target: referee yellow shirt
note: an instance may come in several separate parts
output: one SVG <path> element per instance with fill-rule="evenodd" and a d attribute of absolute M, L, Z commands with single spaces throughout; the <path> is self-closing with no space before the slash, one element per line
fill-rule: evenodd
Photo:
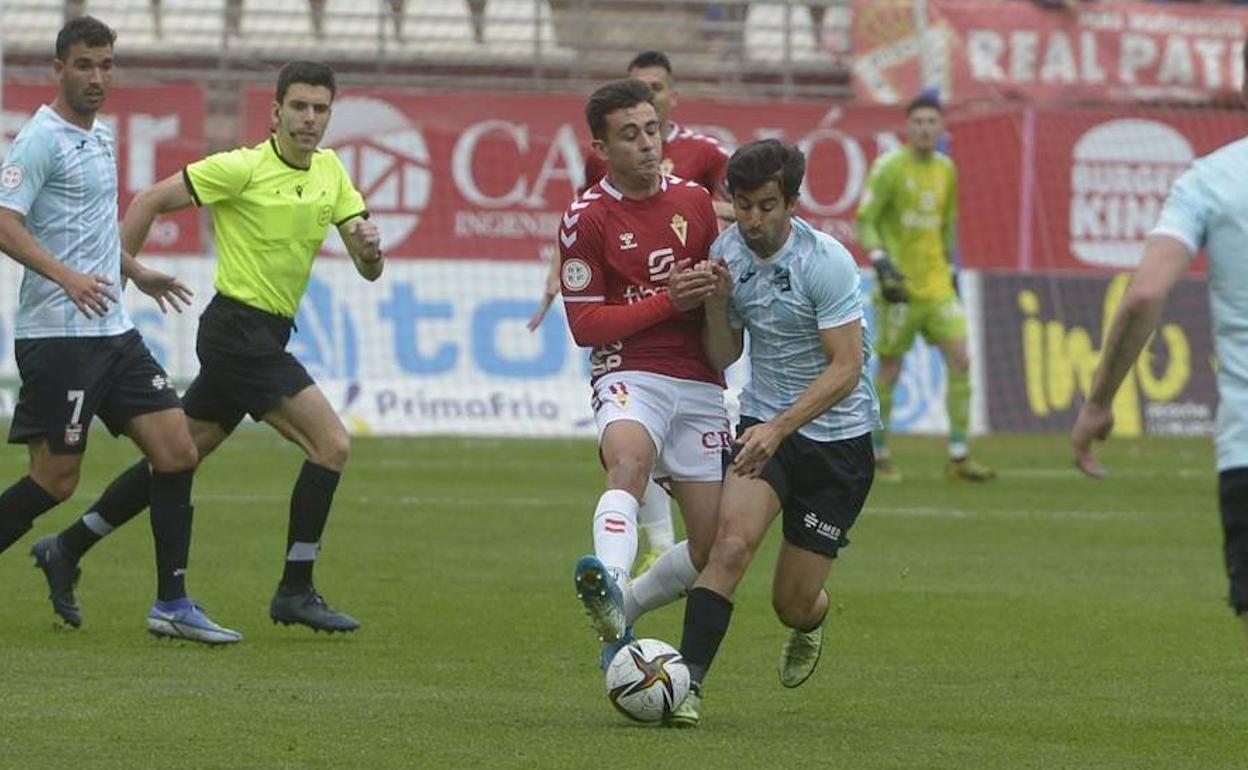
<path fill-rule="evenodd" d="M 309 280 L 312 265 L 331 224 L 337 226 L 366 212 L 365 200 L 352 183 L 339 157 L 330 149 L 319 149 L 312 155 L 310 168 L 294 167 L 281 156 L 272 137 L 256 146 L 214 154 L 185 167 L 184 180 L 197 206 L 211 206 L 218 260 L 215 278 L 215 290 L 248 305 L 293 319 Z"/>

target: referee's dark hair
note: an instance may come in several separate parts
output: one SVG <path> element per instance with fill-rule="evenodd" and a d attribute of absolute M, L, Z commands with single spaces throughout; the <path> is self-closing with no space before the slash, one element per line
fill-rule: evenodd
<path fill-rule="evenodd" d="M 332 99 L 336 93 L 336 86 L 334 74 L 330 67 L 322 63 L 310 61 L 293 61 L 286 64 L 279 72 L 276 89 L 276 102 L 281 105 L 290 86 L 297 83 L 315 86 L 323 86 L 329 89 Z"/>
<path fill-rule="evenodd" d="M 649 50 L 640 53 L 635 56 L 630 63 L 626 71 L 630 72 L 635 69 L 655 67 L 662 67 L 670 76 L 674 75 L 669 57 L 664 52 L 656 50 Z"/>
<path fill-rule="evenodd" d="M 926 108 L 933 109 L 943 114 L 943 108 L 938 98 L 934 94 L 924 93 L 916 97 L 908 103 L 906 110 L 907 117 L 916 110 Z"/>
<path fill-rule="evenodd" d="M 586 118 L 593 138 L 605 141 L 607 129 L 607 115 L 617 110 L 630 108 L 643 103 L 653 104 L 654 95 L 649 85 L 639 80 L 629 78 L 609 82 L 592 93 L 585 109 Z"/>
<path fill-rule="evenodd" d="M 81 43 L 89 48 L 113 46 L 116 39 L 116 32 L 94 16 L 84 15 L 75 18 L 65 23 L 58 33 L 55 45 L 55 58 L 64 61 L 70 47 L 76 43 Z"/>
<path fill-rule="evenodd" d="M 805 170 L 805 159 L 803 154 L 796 146 L 785 144 L 775 139 L 763 139 L 743 145 L 728 160 L 726 176 L 730 193 L 755 191 L 773 179 L 778 183 L 786 204 L 792 203 L 798 196 Z"/>

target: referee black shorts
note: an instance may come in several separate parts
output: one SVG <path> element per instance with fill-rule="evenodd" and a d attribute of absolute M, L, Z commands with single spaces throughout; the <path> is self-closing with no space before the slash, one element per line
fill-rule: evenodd
<path fill-rule="evenodd" d="M 785 439 L 764 467 L 761 476 L 775 491 L 782 504 L 783 535 L 786 541 L 799 548 L 833 558 L 850 543 L 847 534 L 863 508 L 874 478 L 874 452 L 870 433 L 846 440 L 826 442 L 815 441 L 795 432 Z M 738 429 L 738 436 L 760 420 L 742 415 Z"/>
<path fill-rule="evenodd" d="M 45 438 L 52 453 L 59 454 L 80 454 L 85 451 L 89 429 L 94 417 L 98 415 L 113 435 L 124 433 L 130 420 L 141 415 L 180 407 L 180 401 L 167 373 L 152 356 L 138 331 L 133 329 L 110 337 L 19 339 L 15 345 L 15 355 L 21 379 L 21 386 L 9 433 L 9 443 L 26 443 Z"/>
<path fill-rule="evenodd" d="M 219 424 L 227 433 L 233 431 L 246 414 L 258 421 L 278 406 L 283 398 L 295 395 L 315 383 L 304 367 L 286 348 L 293 328 L 293 320 L 258 309 L 219 293 L 214 296 L 200 318 L 196 348 L 201 370 L 183 396 L 183 405 L 188 418 Z"/>

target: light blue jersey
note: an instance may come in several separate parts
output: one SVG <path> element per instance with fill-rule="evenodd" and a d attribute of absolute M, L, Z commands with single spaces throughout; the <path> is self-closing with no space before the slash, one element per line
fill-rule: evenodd
<path fill-rule="evenodd" d="M 858 269 L 848 251 L 838 242 L 795 216 L 789 238 L 777 253 L 763 261 L 749 248 L 735 225 L 722 232 L 711 248 L 711 257 L 725 261 L 734 279 L 728 314 L 733 327 L 749 330 L 750 379 L 741 395 L 741 414 L 767 422 L 792 406 L 806 388 L 829 366 L 818 331 L 853 323 L 863 323 L 863 366 L 856 388 L 841 401 L 797 431 L 805 437 L 820 442 L 846 440 L 864 435 L 880 427 L 878 400 L 866 368 L 871 346 L 869 329 L 865 325 Z"/>
<path fill-rule="evenodd" d="M 1248 241 L 1248 139 L 1242 139 L 1223 147 L 1200 159 L 1175 182 L 1152 234 L 1170 236 L 1185 244 L 1193 255 L 1202 248 L 1206 249 L 1209 262 L 1209 293 L 1215 348 L 1219 362 L 1217 378 L 1220 401 L 1217 419 L 1218 471 L 1248 466 L 1248 249 L 1244 248 Z"/>
<path fill-rule="evenodd" d="M 27 230 L 46 251 L 78 272 L 111 278 L 116 293 L 121 290 L 117 171 L 114 133 L 98 119 L 90 131 L 71 124 L 45 105 L 24 125 L 0 166 L 0 206 L 23 214 Z M 115 336 L 134 327 L 122 304 L 111 302 L 105 318 L 88 317 L 78 310 L 60 286 L 27 268 L 21 286 L 15 334 L 16 339 Z"/>

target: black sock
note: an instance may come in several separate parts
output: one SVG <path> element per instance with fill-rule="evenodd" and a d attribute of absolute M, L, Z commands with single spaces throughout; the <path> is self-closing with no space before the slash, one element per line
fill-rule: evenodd
<path fill-rule="evenodd" d="M 733 605 L 730 600 L 711 590 L 703 587 L 696 587 L 688 592 L 680 652 L 689 668 L 691 683 L 699 690 L 729 626 Z"/>
<path fill-rule="evenodd" d="M 147 459 L 143 459 L 116 477 L 86 513 L 59 534 L 60 553 L 75 563 L 96 543 L 114 529 L 121 526 L 136 516 L 150 504 L 151 496 L 152 476 Z M 99 519 L 90 519 L 93 513 Z"/>
<path fill-rule="evenodd" d="M 190 502 L 190 495 L 194 471 L 189 470 L 175 473 L 151 473 L 151 525 L 155 544 L 158 587 L 157 596 L 160 601 L 172 601 L 186 597 L 185 574 L 188 565 L 193 511 Z"/>
<path fill-rule="evenodd" d="M 30 530 L 33 520 L 38 516 L 56 506 L 59 502 L 27 475 L 11 486 L 0 495 L 0 553 L 5 550 Z"/>
<path fill-rule="evenodd" d="M 298 593 L 312 588 L 312 573 L 316 555 L 327 520 L 335 491 L 340 478 L 340 473 L 306 460 L 292 492 L 288 530 L 286 563 L 279 588 L 283 593 Z"/>

